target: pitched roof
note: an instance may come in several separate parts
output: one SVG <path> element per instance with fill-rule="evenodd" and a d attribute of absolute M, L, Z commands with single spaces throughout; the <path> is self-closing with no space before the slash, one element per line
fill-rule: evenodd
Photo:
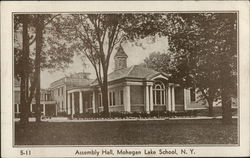
<path fill-rule="evenodd" d="M 128 57 L 128 56 L 125 52 L 123 48 L 122 48 L 120 45 L 117 51 L 117 52 L 114 57 Z"/>
<path fill-rule="evenodd" d="M 124 78 L 129 78 L 146 79 L 150 79 L 158 74 L 162 74 L 161 73 L 149 68 L 146 68 L 140 65 L 133 65 L 133 66 L 123 69 L 114 71 L 109 74 L 108 75 L 108 82 Z M 96 80 L 91 84 L 97 84 L 97 80 Z"/>
<path fill-rule="evenodd" d="M 68 86 L 70 85 L 75 86 L 86 86 L 90 84 L 92 81 L 93 83 L 93 79 L 89 79 L 89 77 L 87 77 L 91 74 L 90 73 L 80 72 L 79 73 L 71 74 L 70 76 L 66 76 L 59 79 L 55 81 L 50 84 L 50 88 L 57 87 L 58 85 L 65 84 Z"/>
<path fill-rule="evenodd" d="M 124 69 L 123 69 L 116 71 L 113 72 L 108 75 L 108 81 L 111 81 L 127 77 L 130 78 L 135 78 L 146 79 L 150 76 L 159 73 L 151 69 L 143 67 L 143 66 L 138 65 L 134 65 L 128 68 Z"/>
<path fill-rule="evenodd" d="M 76 88 L 86 88 L 90 86 L 90 84 L 94 81 L 91 79 L 79 79 L 78 81 L 72 80 L 73 81 L 69 80 L 65 83 L 67 86 L 67 88 L 68 90 Z"/>

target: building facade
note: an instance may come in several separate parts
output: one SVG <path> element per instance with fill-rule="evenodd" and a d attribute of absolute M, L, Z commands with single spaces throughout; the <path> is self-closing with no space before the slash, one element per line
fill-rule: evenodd
<path fill-rule="evenodd" d="M 94 80 L 89 79 L 89 73 L 85 73 L 81 72 L 80 73 L 76 73 L 69 76 L 66 76 L 58 80 L 57 80 L 50 84 L 50 88 L 49 89 L 52 95 L 52 99 L 56 102 L 56 108 L 57 113 L 67 113 L 71 110 L 67 105 L 69 98 L 67 94 L 68 94 L 68 90 L 76 87 L 79 88 L 85 88 L 89 86 L 89 84 Z"/>
<path fill-rule="evenodd" d="M 194 89 L 186 89 L 177 84 L 174 83 L 169 80 L 170 75 L 168 74 L 158 72 L 140 65 L 134 65 L 127 68 L 127 55 L 120 46 L 114 57 L 115 65 L 115 70 L 108 75 L 108 104 L 110 112 L 146 112 L 148 113 L 152 111 L 181 111 L 197 109 L 204 109 L 208 106 L 206 102 L 199 101 L 199 93 Z M 80 72 L 62 78 L 51 83 L 49 89 L 45 90 L 41 90 L 41 104 L 43 111 L 43 115 L 57 116 L 68 115 L 74 116 L 74 114 L 89 113 L 97 113 L 103 111 L 102 96 L 100 87 L 97 81 L 89 78 L 89 73 Z M 20 97 L 20 83 L 15 82 L 15 113 L 19 113 Z M 34 112 L 35 103 L 33 100 L 29 111 Z M 219 103 L 214 103 L 215 107 Z"/>
<path fill-rule="evenodd" d="M 163 73 L 158 72 L 140 65 L 134 65 L 130 67 L 127 67 L 127 60 L 128 56 L 124 51 L 122 47 L 120 47 L 114 57 L 115 65 L 115 70 L 108 75 L 108 93 L 109 111 L 112 112 L 116 111 L 123 112 L 139 112 L 162 111 L 181 111 L 193 109 L 204 109 L 207 105 L 201 102 L 197 102 L 199 94 L 195 90 L 183 88 L 177 84 L 170 82 L 169 79 L 170 75 Z M 102 97 L 101 90 L 98 84 L 97 79 L 88 86 L 82 87 L 72 87 L 67 90 L 67 103 L 68 109 L 67 113 L 72 115 L 86 112 L 95 113 L 103 111 Z"/>

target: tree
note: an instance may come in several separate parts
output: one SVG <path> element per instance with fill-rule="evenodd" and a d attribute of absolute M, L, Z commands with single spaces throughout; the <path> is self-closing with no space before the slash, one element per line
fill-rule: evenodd
<path fill-rule="evenodd" d="M 28 97 L 27 89 L 28 87 L 28 74 L 29 66 L 28 68 L 29 59 L 28 61 L 29 51 L 29 41 L 28 30 L 29 16 L 27 15 L 20 15 L 20 21 L 22 24 L 23 33 L 22 36 L 22 51 L 21 49 L 22 55 L 20 59 L 21 61 L 20 63 L 22 67 L 22 69 L 20 72 L 21 83 L 20 88 L 21 93 L 20 94 L 20 108 L 21 114 L 20 119 L 21 123 L 25 123 L 24 124 L 28 122 L 28 110 L 29 110 L 27 106 L 24 105 L 26 105 L 26 101 Z"/>
<path fill-rule="evenodd" d="M 173 73 L 174 69 L 175 71 L 175 66 L 174 61 L 173 61 L 170 53 L 166 53 L 164 52 L 162 53 L 158 52 L 155 52 L 151 53 L 145 60 L 144 58 L 144 62 L 148 68 L 151 68 L 159 72 L 163 72 L 169 74 Z"/>
<path fill-rule="evenodd" d="M 35 75 L 36 85 L 35 83 L 36 91 L 35 99 L 36 101 L 36 122 L 40 122 L 41 117 L 40 100 L 40 70 L 41 64 L 40 66 L 41 60 L 41 56 L 43 35 L 44 19 L 43 15 L 38 14 L 37 16 L 36 14 L 36 23 L 35 27 L 36 31 L 36 47 L 35 64 Z"/>
<path fill-rule="evenodd" d="M 169 39 L 171 51 L 175 52 L 179 55 L 184 58 L 189 70 L 188 73 L 192 80 L 202 93 L 202 95 L 208 102 L 211 115 L 212 113 L 213 100 L 221 99 L 223 112 L 223 121 L 226 123 L 230 123 L 232 118 L 231 109 L 231 97 L 236 95 L 236 72 L 235 74 L 237 58 L 237 15 L 234 13 L 219 13 L 215 14 L 211 13 L 205 14 L 191 14 L 176 14 L 172 21 L 179 19 L 178 26 L 175 23 L 175 27 L 172 32 L 169 32 Z"/>
<path fill-rule="evenodd" d="M 51 31 L 52 23 L 53 19 L 59 15 L 43 14 L 26 14 L 22 15 L 18 14 L 14 16 L 15 45 L 14 43 L 15 67 L 14 72 L 17 79 L 21 78 L 21 91 L 20 95 L 21 104 L 20 108 L 21 112 L 21 122 L 26 123 L 28 122 L 29 112 L 29 107 L 35 94 L 36 104 L 36 119 L 39 123 L 41 114 L 40 105 L 40 73 L 41 69 L 53 69 L 57 68 L 61 69 L 67 67 L 68 63 L 72 62 L 71 58 L 73 57 L 72 53 L 68 51 L 67 47 L 64 43 L 60 43 L 58 39 L 54 38 L 55 42 L 46 42 L 51 40 L 51 34 L 55 35 L 55 32 Z M 17 36 L 22 35 L 22 40 Z M 30 49 L 35 46 L 35 50 Z M 34 29 L 36 31 L 30 31 Z M 19 46 L 22 45 L 22 47 Z"/>
<path fill-rule="evenodd" d="M 62 24 L 57 26 L 57 30 L 61 30 L 60 31 L 61 36 L 72 44 L 71 49 L 78 52 L 78 54 L 85 56 L 91 63 L 95 71 L 98 83 L 101 89 L 102 95 L 102 101 L 104 108 L 104 113 L 107 117 L 109 112 L 108 105 L 108 72 L 110 57 L 115 47 L 122 41 L 124 33 L 123 31 L 124 15 L 120 14 L 75 14 L 73 15 L 63 15 L 64 20 Z"/>
<path fill-rule="evenodd" d="M 167 36 L 170 49 L 169 49 L 176 62 L 176 70 L 172 76 L 181 84 L 187 87 L 196 86 L 202 94 L 202 99 L 206 99 L 209 105 L 210 114 L 212 115 L 212 102 L 221 98 L 223 110 L 223 121 L 226 123 L 231 122 L 231 112 L 230 97 L 236 96 L 237 62 L 237 17 L 236 13 L 170 13 L 168 14 L 146 14 L 142 16 L 140 15 L 135 18 L 137 25 L 133 25 L 128 29 L 132 34 L 132 38 L 143 38 L 149 36 L 153 36 L 156 34 Z"/>

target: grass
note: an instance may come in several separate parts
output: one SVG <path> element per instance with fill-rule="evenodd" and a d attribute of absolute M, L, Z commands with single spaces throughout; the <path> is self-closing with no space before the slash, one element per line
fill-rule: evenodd
<path fill-rule="evenodd" d="M 137 145 L 160 144 L 237 144 L 237 120 L 233 119 L 233 124 L 227 125 L 223 125 L 220 120 L 175 120 L 133 121 L 96 122 L 42 122 L 38 124 L 34 123 L 30 123 L 26 127 L 22 127 L 18 122 L 15 125 L 15 145 Z"/>

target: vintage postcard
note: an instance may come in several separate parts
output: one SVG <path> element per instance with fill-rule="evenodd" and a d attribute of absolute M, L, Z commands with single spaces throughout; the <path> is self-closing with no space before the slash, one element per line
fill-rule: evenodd
<path fill-rule="evenodd" d="M 85 1 L 56 1 L 40 2 L 1 2 L 1 130 L 2 157 L 153 157 L 250 156 L 249 143 L 249 71 L 249 2 L 245 1 L 184 1 L 180 2 L 176 1 Z"/>

